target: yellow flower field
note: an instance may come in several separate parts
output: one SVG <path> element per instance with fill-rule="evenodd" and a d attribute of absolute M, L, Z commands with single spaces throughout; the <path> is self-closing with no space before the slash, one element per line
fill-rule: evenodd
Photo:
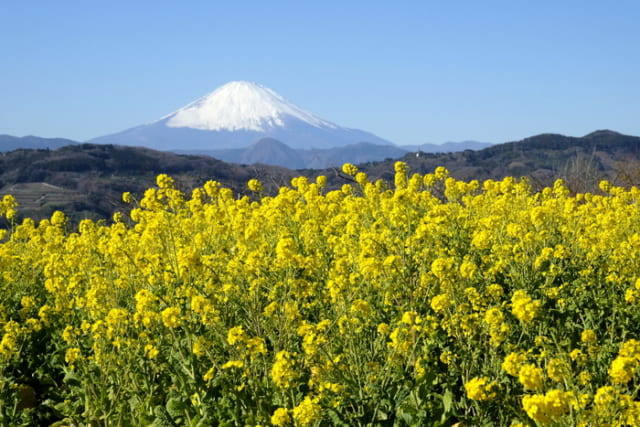
<path fill-rule="evenodd" d="M 571 194 L 561 181 L 534 194 L 525 180 L 462 182 L 449 177 L 444 167 L 426 175 L 411 174 L 404 162 L 396 163 L 394 183 L 372 182 L 353 165 L 345 165 L 343 171 L 354 179 L 337 191 L 325 190 L 326 178 L 296 178 L 273 197 L 262 196 L 262 184 L 254 179 L 248 183 L 253 196 L 236 199 L 231 191 L 212 181 L 185 196 L 165 174 L 138 201 L 127 192 L 122 196 L 132 207 L 130 214 L 115 213 L 112 225 L 84 220 L 73 230 L 61 211 L 37 224 L 30 218 L 16 224 L 16 203 L 10 195 L 1 200 L 0 213 L 12 223 L 0 242 L 0 425 L 77 425 L 232 426 L 405 425 L 588 426 L 640 425 L 640 190 L 601 185 L 598 194 Z"/>

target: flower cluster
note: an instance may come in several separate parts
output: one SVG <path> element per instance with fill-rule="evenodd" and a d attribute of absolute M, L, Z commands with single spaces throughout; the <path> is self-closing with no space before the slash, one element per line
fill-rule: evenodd
<path fill-rule="evenodd" d="M 483 401 L 493 399 L 496 395 L 497 384 L 489 379 L 488 377 L 476 377 L 468 381 L 464 386 L 468 397 L 473 400 Z"/>

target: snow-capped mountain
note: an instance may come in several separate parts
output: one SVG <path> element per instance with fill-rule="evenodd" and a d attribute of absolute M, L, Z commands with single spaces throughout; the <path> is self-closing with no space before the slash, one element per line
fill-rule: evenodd
<path fill-rule="evenodd" d="M 316 149 L 336 147 L 362 142 L 387 145 L 392 143 L 370 133 L 360 130 L 341 127 L 328 121 L 322 119 L 287 100 L 272 90 L 256 83 L 238 81 L 229 83 L 188 105 L 154 122 L 128 129 L 121 132 L 96 138 L 90 142 L 143 146 L 163 150 L 197 151 L 245 148 L 263 138 L 274 138 L 294 149 Z"/>
<path fill-rule="evenodd" d="M 187 127 L 204 130 L 248 130 L 264 132 L 274 128 L 284 126 L 284 120 L 288 117 L 295 118 L 313 126 L 334 129 L 336 126 L 293 104 L 272 90 L 256 83 L 242 82 L 232 82 L 223 86 L 172 114 L 164 117 L 170 119 L 165 123 L 170 127 Z"/>

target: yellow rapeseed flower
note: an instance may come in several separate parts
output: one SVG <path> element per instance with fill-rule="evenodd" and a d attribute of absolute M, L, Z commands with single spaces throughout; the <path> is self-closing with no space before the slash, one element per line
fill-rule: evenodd
<path fill-rule="evenodd" d="M 342 167 L 342 171 L 346 174 L 351 176 L 355 176 L 358 172 L 358 168 L 352 164 L 348 163 L 344 163 Z"/>
<path fill-rule="evenodd" d="M 291 417 L 288 410 L 285 408 L 277 408 L 274 412 L 270 419 L 271 424 L 275 426 L 282 427 L 292 422 Z"/>
<path fill-rule="evenodd" d="M 520 371 L 520 368 L 525 364 L 527 360 L 527 356 L 526 352 L 520 351 L 510 353 L 506 356 L 501 366 L 508 374 L 512 376 L 517 377 Z"/>
<path fill-rule="evenodd" d="M 520 367 L 518 374 L 518 378 L 520 382 L 526 389 L 533 390 L 540 390 L 543 385 L 543 380 L 544 378 L 542 369 L 532 364 L 525 364 Z"/>
<path fill-rule="evenodd" d="M 174 328 L 178 327 L 182 324 L 181 311 L 178 307 L 168 307 L 161 312 L 162 321 L 165 326 L 169 328 Z"/>
<path fill-rule="evenodd" d="M 618 356 L 613 360 L 609 369 L 609 374 L 614 384 L 625 384 L 629 382 L 633 378 L 637 365 L 636 359 L 628 357 L 622 356 Z"/>
<path fill-rule="evenodd" d="M 437 312 L 441 312 L 445 310 L 451 306 L 452 302 L 449 295 L 445 294 L 440 294 L 442 295 L 437 295 L 431 299 L 431 306 L 433 310 Z"/>
<path fill-rule="evenodd" d="M 298 377 L 298 373 L 295 369 L 295 362 L 292 354 L 285 350 L 280 350 L 275 356 L 275 360 L 272 366 L 271 373 L 271 377 L 278 388 L 287 389 L 293 386 L 294 382 Z"/>
<path fill-rule="evenodd" d="M 256 179 L 252 179 L 248 181 L 247 185 L 249 189 L 253 192 L 257 193 L 261 193 L 263 190 L 263 186 L 261 182 Z"/>
<path fill-rule="evenodd" d="M 495 381 L 491 381 L 488 377 L 485 376 L 481 377 L 475 377 L 470 380 L 464 384 L 464 387 L 468 397 L 473 400 L 483 401 L 492 399 L 496 397 L 498 385 Z"/>
<path fill-rule="evenodd" d="M 538 313 L 541 307 L 541 302 L 534 300 L 523 290 L 519 290 L 513 293 L 512 300 L 512 312 L 519 320 L 526 323 L 532 321 Z"/>
<path fill-rule="evenodd" d="M 595 331 L 591 329 L 587 329 L 582 331 L 581 336 L 581 341 L 584 343 L 594 344 L 597 343 L 597 337 Z"/>
<path fill-rule="evenodd" d="M 319 398 L 315 397 L 305 396 L 302 402 L 292 410 L 293 418 L 299 425 L 304 427 L 309 426 L 322 419 L 323 411 L 319 403 Z"/>

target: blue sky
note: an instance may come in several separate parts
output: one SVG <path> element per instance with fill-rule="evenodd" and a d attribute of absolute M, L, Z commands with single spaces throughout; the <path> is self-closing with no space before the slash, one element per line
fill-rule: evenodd
<path fill-rule="evenodd" d="M 504 142 L 548 132 L 580 136 L 599 128 L 640 136 L 640 2 L 634 0 L 598 1 L 372 1 L 165 1 L 1 1 L 0 7 L 0 134 L 46 136 L 85 140 L 152 121 L 172 112 L 229 81 L 246 80 L 264 84 L 300 106 L 340 125 L 366 130 L 399 144 L 472 140 Z"/>

